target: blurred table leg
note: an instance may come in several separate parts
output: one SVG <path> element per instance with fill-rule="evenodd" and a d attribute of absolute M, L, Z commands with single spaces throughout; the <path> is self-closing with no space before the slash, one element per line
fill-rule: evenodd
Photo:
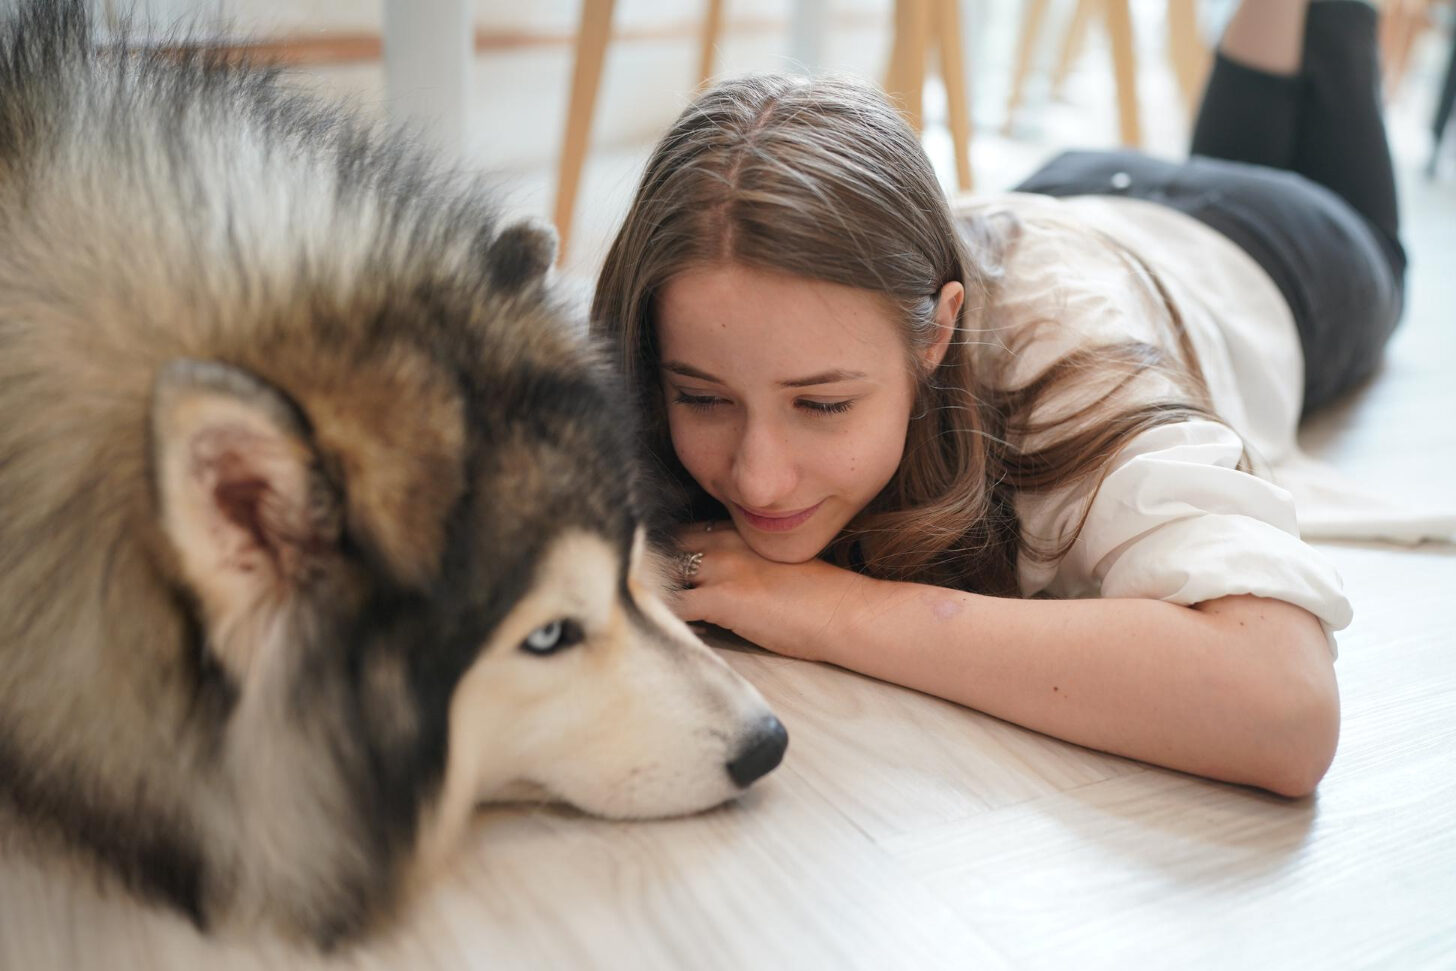
<path fill-rule="evenodd" d="M 1048 0 L 1027 0 L 1024 4 L 1020 37 L 1003 126 L 1003 133 L 1010 133 L 1016 112 L 1020 105 L 1048 5 Z M 1076 16 L 1082 13 L 1079 6 Z"/>
<path fill-rule="evenodd" d="M 896 0 L 894 7 L 895 28 L 891 58 L 884 88 L 917 132 L 923 128 L 922 108 L 926 58 L 930 29 L 930 0 Z"/>
<path fill-rule="evenodd" d="M 1053 97 L 1060 97 L 1064 85 L 1072 65 L 1081 51 L 1089 20 L 1100 5 L 1098 0 L 1077 0 L 1060 48 L 1052 79 L 1051 89 Z"/>
<path fill-rule="evenodd" d="M 707 0 L 703 23 L 700 35 L 700 44 L 698 78 L 698 88 L 704 88 L 715 70 L 716 49 L 721 37 L 724 11 L 724 0 Z"/>
<path fill-rule="evenodd" d="M 1140 147 L 1142 141 L 1137 87 L 1136 53 L 1132 23 L 1128 0 L 1105 0 L 1105 8 L 1111 45 L 1118 104 L 1121 144 L 1131 148 Z"/>
<path fill-rule="evenodd" d="M 554 219 L 560 241 L 558 259 L 564 260 L 570 243 L 575 201 L 589 142 L 597 95 L 610 33 L 614 0 L 582 0 L 580 23 L 576 39 L 573 73 L 559 165 Z"/>
<path fill-rule="evenodd" d="M 939 38 L 940 72 L 947 98 L 948 125 L 954 144 L 958 189 L 963 192 L 970 192 L 974 186 L 970 158 L 971 123 L 969 103 L 969 86 L 964 66 L 959 0 L 935 0 L 934 34 Z"/>
<path fill-rule="evenodd" d="M 1169 58 L 1190 116 L 1197 108 L 1211 63 L 1211 56 L 1204 44 L 1199 32 L 1196 0 L 1168 0 L 1167 24 Z"/>

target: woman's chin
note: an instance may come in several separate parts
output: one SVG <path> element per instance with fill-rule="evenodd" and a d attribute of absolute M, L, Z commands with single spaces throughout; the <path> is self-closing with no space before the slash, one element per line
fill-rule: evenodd
<path fill-rule="evenodd" d="M 774 562 L 788 565 L 806 563 L 815 559 L 828 543 L 819 543 L 815 538 L 794 536 L 770 537 L 753 534 L 751 530 L 740 527 L 740 534 L 753 552 L 764 559 Z"/>

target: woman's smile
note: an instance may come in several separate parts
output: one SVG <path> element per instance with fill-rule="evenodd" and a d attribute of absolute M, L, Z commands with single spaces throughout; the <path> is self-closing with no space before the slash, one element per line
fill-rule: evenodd
<path fill-rule="evenodd" d="M 789 512 L 754 512 L 736 503 L 732 503 L 746 524 L 759 531 L 779 533 L 792 531 L 808 521 L 823 504 L 822 500 L 812 506 L 801 510 Z"/>

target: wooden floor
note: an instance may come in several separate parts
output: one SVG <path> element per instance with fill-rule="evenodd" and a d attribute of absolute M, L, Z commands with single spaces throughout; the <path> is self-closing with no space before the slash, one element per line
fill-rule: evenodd
<path fill-rule="evenodd" d="M 267 943 L 244 946 L 204 940 L 170 914 L 138 907 L 89 881 L 66 878 L 13 858 L 0 864 L 0 969 L 261 968 L 1220 968 L 1456 968 L 1456 634 L 1445 608 L 1456 595 L 1456 547 L 1326 546 L 1345 580 L 1357 617 L 1339 639 L 1344 728 L 1336 761 L 1315 797 L 1297 802 L 1185 776 L 1061 743 L 962 708 L 843 671 L 728 647 L 728 661 L 761 688 L 790 730 L 787 762 L 739 803 L 691 819 L 616 825 L 549 808 L 484 812 L 454 870 L 391 933 L 330 961 Z M 1456 503 L 1456 172 L 1431 185 L 1415 175 L 1423 147 L 1411 113 L 1397 135 L 1413 263 L 1410 316 L 1372 385 L 1305 428 L 1305 446 L 1352 475 L 1418 501 Z"/>

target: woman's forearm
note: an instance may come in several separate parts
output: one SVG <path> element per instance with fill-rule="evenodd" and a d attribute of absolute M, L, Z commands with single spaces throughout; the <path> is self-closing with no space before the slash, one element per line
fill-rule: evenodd
<path fill-rule="evenodd" d="M 1214 778 L 1255 785 L 1293 797 L 1310 793 L 1328 766 L 1338 737 L 1338 696 L 1329 652 L 1319 622 L 1303 609 L 1278 601 L 1249 597 L 1227 597 L 1190 608 L 1151 600 L 1026 600 L 993 598 L 916 584 L 866 580 L 852 607 L 842 610 L 824 642 L 821 658 L 866 674 L 931 693 L 1039 731 L 1083 745 Z"/>

